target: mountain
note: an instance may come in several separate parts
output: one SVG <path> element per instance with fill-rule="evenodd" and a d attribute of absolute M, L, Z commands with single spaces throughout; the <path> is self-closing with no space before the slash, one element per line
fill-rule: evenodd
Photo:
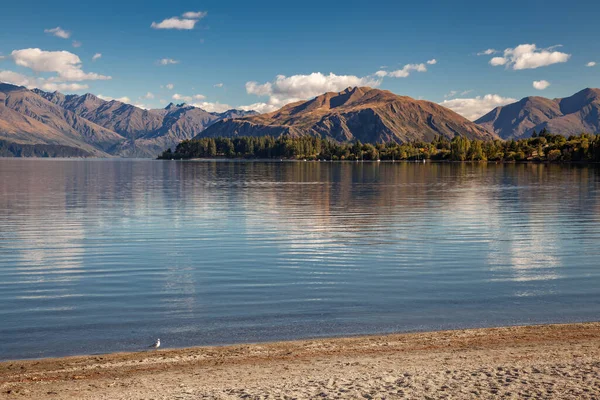
<path fill-rule="evenodd" d="M 171 104 L 164 109 L 158 110 L 146 110 L 114 100 L 106 101 L 92 94 L 78 95 L 67 95 L 57 92 L 50 93 L 37 89 L 29 90 L 23 87 L 0 83 L 0 155 L 37 155 L 90 156 L 155 157 L 166 148 L 173 147 L 184 139 L 190 139 L 212 124 L 224 118 L 231 118 L 256 114 L 252 111 L 230 110 L 223 113 L 211 113 L 199 108 L 183 104 L 175 105 Z"/>
<path fill-rule="evenodd" d="M 59 106 L 22 87 L 0 83 L 0 138 L 5 144 L 4 148 L 9 144 L 30 146 L 35 145 L 44 145 L 46 149 L 62 148 L 61 153 L 67 155 L 71 153 L 86 156 L 108 156 L 107 150 L 113 146 L 121 140 L 119 135 L 79 116 L 74 113 Z"/>
<path fill-rule="evenodd" d="M 491 132 L 498 134 L 503 139 L 515 139 L 523 137 L 530 137 L 535 129 L 538 133 L 545 128 L 552 133 L 567 136 L 584 132 L 589 133 L 600 133 L 600 89 L 587 88 L 567 98 L 549 99 L 542 97 L 526 97 L 518 102 L 497 108 L 475 121 L 475 122 Z"/>
<path fill-rule="evenodd" d="M 357 140 L 373 143 L 395 142 L 400 143 L 418 140 L 430 141 L 438 134 L 450 139 L 457 135 L 473 138 L 487 139 L 496 138 L 491 133 L 454 112 L 435 103 L 396 95 L 388 91 L 362 87 L 353 87 L 338 93 L 326 93 L 311 100 L 288 104 L 279 110 L 270 113 L 236 119 L 225 119 L 210 126 L 196 137 L 207 137 L 260 136 L 269 135 L 274 136 L 289 135 L 295 137 L 307 135 L 328 138 L 341 142 Z"/>
<path fill-rule="evenodd" d="M 92 94 L 86 94 L 82 96 L 72 95 L 66 96 L 56 92 L 50 93 L 34 89 L 37 94 L 69 110 L 86 119 L 113 131 L 125 138 L 112 150 L 112 154 L 128 157 L 154 157 L 166 148 L 173 147 L 183 140 L 191 138 L 196 135 L 215 122 L 225 118 L 234 118 L 239 115 L 245 116 L 257 113 L 237 110 L 230 110 L 223 113 L 210 113 L 202 109 L 184 104 L 177 105 L 170 103 L 165 109 L 153 110 L 146 110 L 115 100 L 105 101 Z"/>

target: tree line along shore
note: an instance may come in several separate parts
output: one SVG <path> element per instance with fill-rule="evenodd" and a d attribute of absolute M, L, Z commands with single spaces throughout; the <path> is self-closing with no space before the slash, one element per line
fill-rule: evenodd
<path fill-rule="evenodd" d="M 510 162 L 600 162 L 600 135 L 583 133 L 579 135 L 567 137 L 543 131 L 539 133 L 534 132 L 532 137 L 516 140 L 495 140 L 485 141 L 456 136 L 451 140 L 438 136 L 430 142 L 421 142 L 374 144 L 360 142 L 340 143 L 327 139 L 307 136 L 299 137 L 283 136 L 275 138 L 271 136 L 226 138 L 222 137 L 185 140 L 178 144 L 175 150 L 167 149 L 157 159 L 173 160 L 208 158 L 254 159 L 321 160 L 333 161 L 378 160 L 390 160 L 475 161 Z"/>

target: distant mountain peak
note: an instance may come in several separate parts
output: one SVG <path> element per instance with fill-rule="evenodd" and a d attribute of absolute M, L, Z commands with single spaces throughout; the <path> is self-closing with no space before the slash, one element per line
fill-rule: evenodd
<path fill-rule="evenodd" d="M 567 136 L 583 132 L 592 133 L 600 133 L 600 89 L 586 88 L 569 97 L 552 99 L 538 96 L 525 97 L 517 102 L 496 108 L 475 121 L 488 130 L 497 134 L 504 139 L 528 137 L 535 131 L 539 132 L 544 129 L 556 134 Z"/>

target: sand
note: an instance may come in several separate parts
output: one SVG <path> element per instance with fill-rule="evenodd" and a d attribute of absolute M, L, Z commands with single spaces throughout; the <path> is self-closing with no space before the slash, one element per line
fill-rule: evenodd
<path fill-rule="evenodd" d="M 208 347 L 23 361 L 0 362 L 0 398 L 15 399 L 313 399 L 323 398 L 372 399 L 420 398 L 424 399 L 515 398 L 600 399 L 600 323 L 514 327 L 312 340 L 217 347 Z"/>

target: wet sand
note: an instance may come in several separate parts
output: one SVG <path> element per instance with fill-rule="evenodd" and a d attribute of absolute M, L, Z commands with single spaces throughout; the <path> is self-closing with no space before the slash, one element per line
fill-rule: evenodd
<path fill-rule="evenodd" d="M 317 398 L 372 399 L 418 398 L 433 399 L 517 398 L 600 399 L 600 323 L 514 327 L 312 340 L 217 347 L 207 347 L 22 361 L 0 362 L 0 399 L 16 399 L 313 399 Z"/>

